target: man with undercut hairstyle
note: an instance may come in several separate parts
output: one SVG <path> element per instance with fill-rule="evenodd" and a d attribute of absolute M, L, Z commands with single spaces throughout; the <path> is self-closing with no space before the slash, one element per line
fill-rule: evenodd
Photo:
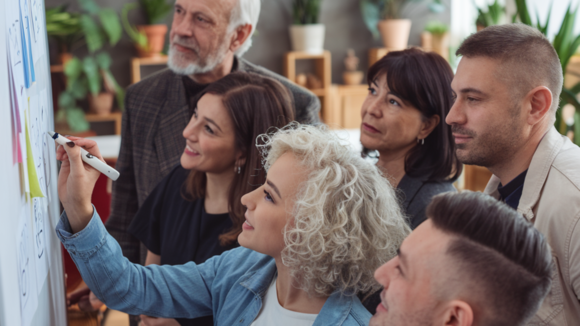
<path fill-rule="evenodd" d="M 375 277 L 384 288 L 381 294 L 381 302 L 370 322 L 369 326 L 472 326 L 524 326 L 534 315 L 550 288 L 552 269 L 552 255 L 543 235 L 509 206 L 483 193 L 465 191 L 461 193 L 447 193 L 435 196 L 426 211 L 427 220 L 416 228 L 402 243 L 397 256 L 376 270 Z"/>
<path fill-rule="evenodd" d="M 489 27 L 467 38 L 456 52 L 462 57 L 452 84 L 456 100 L 445 121 L 451 125 L 456 144 L 456 154 L 462 163 L 484 166 L 494 173 L 484 192 L 508 204 L 519 212 L 544 235 L 552 249 L 555 264 L 552 287 L 546 299 L 534 318 L 529 323 L 533 325 L 580 325 L 580 148 L 558 132 L 553 125 L 556 117 L 563 80 L 561 64 L 554 48 L 544 35 L 534 28 L 519 23 Z"/>

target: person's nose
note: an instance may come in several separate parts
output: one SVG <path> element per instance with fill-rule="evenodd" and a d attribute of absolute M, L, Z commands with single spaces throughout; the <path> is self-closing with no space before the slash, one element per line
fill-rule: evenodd
<path fill-rule="evenodd" d="M 183 14 L 183 16 L 178 19 L 174 18 L 174 19 L 171 30 L 171 34 L 174 35 L 178 35 L 184 37 L 191 37 L 193 34 L 193 27 L 194 29 L 193 21 L 190 16 L 191 15 Z"/>
<path fill-rule="evenodd" d="M 445 122 L 449 125 L 462 125 L 466 123 L 467 121 L 464 111 L 462 107 L 462 101 L 459 99 L 457 99 L 451 108 L 445 119 Z"/>
<path fill-rule="evenodd" d="M 256 206 L 256 198 L 262 187 L 260 187 L 255 190 L 242 196 L 241 199 L 241 203 L 250 211 L 251 211 L 255 210 Z"/>
<path fill-rule="evenodd" d="M 394 268 L 395 260 L 399 258 L 398 257 L 394 257 L 394 258 L 387 262 L 381 266 L 375 271 L 374 276 L 378 283 L 382 285 L 385 289 L 388 288 L 390 281 L 391 277 L 390 276 Z"/>
<path fill-rule="evenodd" d="M 382 117 L 381 102 L 379 99 L 371 99 L 363 105 L 363 117 L 365 112 L 373 117 L 378 119 Z"/>
<path fill-rule="evenodd" d="M 183 131 L 182 136 L 186 139 L 192 142 L 197 142 L 198 138 L 198 134 L 197 133 L 198 131 L 196 125 L 196 121 L 192 116 L 192 118 L 189 123 Z"/>

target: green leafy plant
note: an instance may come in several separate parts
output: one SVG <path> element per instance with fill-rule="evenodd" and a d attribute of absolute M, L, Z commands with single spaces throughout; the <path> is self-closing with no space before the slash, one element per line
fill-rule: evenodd
<path fill-rule="evenodd" d="M 476 21 L 476 25 L 479 26 L 486 27 L 494 25 L 498 25 L 505 14 L 505 7 L 500 4 L 498 0 L 495 0 L 493 4 L 487 6 L 486 11 L 483 9 L 478 7 L 478 15 Z"/>
<path fill-rule="evenodd" d="M 146 34 L 142 33 L 133 25 L 131 25 L 128 19 L 128 12 L 138 7 L 138 3 L 128 3 L 130 4 L 125 4 L 122 10 L 121 16 L 123 27 L 130 38 L 137 44 L 146 50 L 148 47 L 148 40 Z"/>
<path fill-rule="evenodd" d="M 73 44 L 83 38 L 82 37 L 80 22 L 80 14 L 67 12 L 67 5 L 62 5 L 51 8 L 47 8 L 45 13 L 46 17 L 46 28 L 48 36 L 56 40 L 58 44 L 61 53 L 66 53 L 72 50 Z"/>
<path fill-rule="evenodd" d="M 447 33 L 449 29 L 448 25 L 445 24 L 439 21 L 431 21 L 426 24 L 424 30 L 432 34 L 437 35 L 441 35 Z"/>
<path fill-rule="evenodd" d="M 147 24 L 150 25 L 161 23 L 165 18 L 173 9 L 173 5 L 166 2 L 166 0 L 139 0 L 140 3 L 145 12 L 147 20 Z"/>
<path fill-rule="evenodd" d="M 318 23 L 319 16 L 320 10 L 321 0 L 293 0 L 292 4 L 293 8 L 293 24 L 297 25 L 316 24 Z"/>
<path fill-rule="evenodd" d="M 119 108 L 123 110 L 124 96 L 124 91 L 115 80 L 110 70 L 112 60 L 109 54 L 101 50 L 107 41 L 112 46 L 116 45 L 120 38 L 122 30 L 118 15 L 114 10 L 107 8 L 102 9 L 92 0 L 78 0 L 83 12 L 79 17 L 81 33 L 85 39 L 89 54 L 82 59 L 75 57 L 67 62 L 64 67 L 64 73 L 66 77 L 66 90 L 60 94 L 58 102 L 60 111 L 59 118 L 65 117 L 72 131 L 78 132 L 88 130 L 89 126 L 85 118 L 84 112 L 78 105 L 78 101 L 85 100 L 89 93 L 96 97 L 104 89 L 110 92 L 115 92 Z"/>
<path fill-rule="evenodd" d="M 566 12 L 560 28 L 552 43 L 557 53 L 561 63 L 563 72 L 565 73 L 569 62 L 580 46 L 580 35 L 575 35 L 574 32 L 578 8 L 573 10 L 570 4 Z M 572 127 L 575 137 L 574 142 L 580 146 L 580 101 L 577 99 L 580 92 L 580 82 L 570 88 L 563 87 L 561 95 L 559 109 L 556 114 L 556 120 L 555 125 L 561 134 L 565 134 L 570 127 L 562 120 L 562 107 L 567 104 L 573 105 L 576 110 Z M 547 33 L 547 29 L 550 20 L 551 10 L 548 14 L 545 25 L 541 25 L 539 15 L 535 24 L 532 22 L 525 0 L 516 0 L 517 13 L 514 16 L 514 21 L 518 20 L 523 23 L 538 28 L 545 36 Z"/>
<path fill-rule="evenodd" d="M 373 35 L 375 39 L 379 39 L 379 33 L 377 25 L 380 20 L 391 19 L 397 19 L 401 17 L 402 11 L 407 4 L 413 2 L 419 3 L 428 1 L 428 7 L 431 12 L 438 13 L 445 11 L 445 5 L 439 0 L 360 0 L 360 10 L 366 25 Z"/>

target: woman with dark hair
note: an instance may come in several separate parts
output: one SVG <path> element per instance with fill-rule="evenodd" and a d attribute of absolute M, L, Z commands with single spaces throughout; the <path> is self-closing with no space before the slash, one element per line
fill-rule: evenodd
<path fill-rule="evenodd" d="M 444 122 L 453 102 L 451 83 L 454 74 L 448 63 L 440 56 L 433 52 L 424 52 L 418 49 L 413 48 L 402 51 L 390 52 L 374 64 L 369 70 L 367 79 L 369 87 L 369 93 L 361 109 L 362 120 L 360 140 L 364 148 L 363 155 L 370 155 L 371 150 L 379 153 L 377 165 L 394 187 L 398 188 L 403 196 L 401 201 L 412 230 L 426 219 L 425 210 L 433 196 L 443 192 L 456 191 L 452 184 L 462 172 L 462 166 L 455 154 L 455 146 L 450 127 Z"/>
<path fill-rule="evenodd" d="M 266 173 L 262 167 L 262 157 L 255 145 L 256 137 L 272 127 L 282 127 L 294 120 L 292 97 L 285 87 L 273 79 L 249 73 L 231 73 L 207 87 L 193 108 L 194 114 L 183 133 L 186 144 L 180 163 L 150 194 L 134 218 L 128 230 L 148 248 L 145 265 L 180 265 L 192 261 L 199 265 L 214 256 L 238 246 L 237 237 L 241 233 L 245 210 L 240 200 L 243 195 L 254 190 L 266 181 Z M 181 319 L 155 320 L 155 325 L 213 325 L 212 315 L 195 319 Z M 145 326 L 154 321 L 153 317 L 140 316 Z"/>

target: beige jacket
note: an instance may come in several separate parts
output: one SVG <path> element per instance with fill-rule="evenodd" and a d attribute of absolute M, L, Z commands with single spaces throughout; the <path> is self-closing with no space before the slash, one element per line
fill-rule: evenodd
<path fill-rule="evenodd" d="M 527 325 L 555 325 L 580 326 L 580 148 L 574 144 L 567 138 L 559 134 L 553 127 L 542 139 L 533 157 L 526 176 L 522 195 L 517 210 L 527 218 L 539 231 L 543 233 L 552 248 L 552 253 L 556 262 L 551 290 L 534 318 Z M 497 176 L 493 175 L 484 192 L 499 199 L 497 188 L 500 181 Z"/>

